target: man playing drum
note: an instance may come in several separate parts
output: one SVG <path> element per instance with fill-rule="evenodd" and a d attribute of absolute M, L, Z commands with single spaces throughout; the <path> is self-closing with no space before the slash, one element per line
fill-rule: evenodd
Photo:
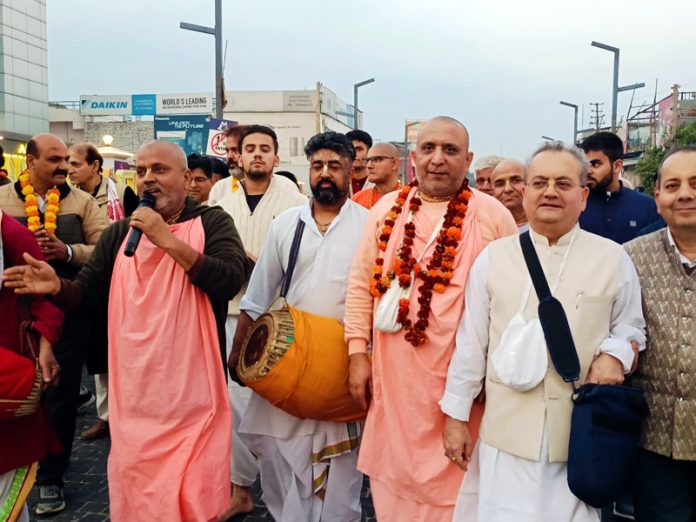
<path fill-rule="evenodd" d="M 305 225 L 289 290 L 286 296 L 287 304 L 301 311 L 342 320 L 349 270 L 368 212 L 349 199 L 350 171 L 355 154 L 351 141 L 340 133 L 326 132 L 313 137 L 304 149 L 310 164 L 310 182 L 313 198 L 303 206 L 286 210 L 272 222 L 263 248 L 240 306 L 242 310 L 229 363 L 231 369 L 236 367 L 243 340 L 253 321 L 270 308 L 279 292 L 288 264 L 298 221 Z M 292 520 L 315 521 L 359 521 L 361 517 L 360 494 L 363 476 L 356 468 L 360 424 L 301 419 L 284 412 L 254 392 L 238 431 L 248 440 L 248 447 L 258 456 L 264 501 L 274 519 L 280 522 Z M 295 323 L 295 338 L 301 335 Z"/>
<path fill-rule="evenodd" d="M 403 520 L 406 512 L 410 521 L 450 521 L 463 475 L 460 460 L 442 454 L 441 439 L 446 418 L 437 405 L 444 391 L 447 370 L 455 345 L 455 335 L 464 307 L 463 294 L 469 270 L 478 253 L 492 240 L 517 233 L 515 223 L 507 209 L 494 198 L 468 187 L 466 175 L 473 156 L 469 149 L 469 134 L 462 124 L 450 117 L 438 117 L 427 122 L 418 134 L 415 156 L 418 184 L 385 195 L 371 210 L 351 271 L 346 303 L 345 328 L 350 354 L 350 387 L 354 397 L 365 409 L 369 404 L 358 468 L 369 476 L 377 518 L 381 521 Z M 369 361 L 366 350 L 371 338 L 373 345 L 373 362 Z"/>

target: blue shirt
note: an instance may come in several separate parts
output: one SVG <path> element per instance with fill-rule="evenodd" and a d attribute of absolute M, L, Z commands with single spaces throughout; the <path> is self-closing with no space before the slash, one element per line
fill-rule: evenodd
<path fill-rule="evenodd" d="M 590 192 L 585 210 L 579 218 L 579 223 L 582 229 L 622 244 L 637 237 L 642 229 L 652 224 L 660 219 L 654 199 L 640 192 L 625 188 L 622 183 L 619 191 L 600 194 Z"/>

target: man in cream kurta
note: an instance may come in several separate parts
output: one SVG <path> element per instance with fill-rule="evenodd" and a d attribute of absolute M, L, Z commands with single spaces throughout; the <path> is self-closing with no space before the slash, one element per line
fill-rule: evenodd
<path fill-rule="evenodd" d="M 287 209 L 305 204 L 307 200 L 288 179 L 272 174 L 279 161 L 275 131 L 268 127 L 257 125 L 246 126 L 239 138 L 239 163 L 244 173 L 244 178 L 240 183 L 241 190 L 233 192 L 223 198 L 218 204 L 232 217 L 248 256 L 253 262 L 257 260 L 273 219 Z M 226 515 L 230 517 L 254 510 L 250 490 L 258 474 L 256 459 L 238 435 L 238 428 L 251 396 L 251 390 L 240 386 L 230 379 L 227 384 L 233 413 L 233 431 L 231 481 L 233 485 L 232 506 Z M 226 325 L 227 351 L 229 355 L 240 312 L 239 304 L 246 290 L 246 284 L 229 304 Z"/>
<path fill-rule="evenodd" d="M 290 286 L 286 298 L 288 304 L 301 311 L 342 320 L 349 270 L 367 215 L 364 208 L 348 199 L 351 165 L 355 154 L 351 143 L 344 135 L 329 131 L 311 138 L 305 150 L 310 162 L 310 182 L 313 198 L 302 206 L 286 210 L 272 223 L 264 246 L 240 306 L 242 311 L 229 362 L 230 368 L 236 365 L 241 340 L 253 320 L 270 308 L 278 294 L 287 267 L 295 229 L 300 219 L 305 225 Z M 359 521 L 361 516 L 360 497 L 363 476 L 356 468 L 360 423 L 332 422 L 297 418 L 274 406 L 253 392 L 239 430 L 250 448 L 258 457 L 264 501 L 274 519 L 280 522 Z"/>
<path fill-rule="evenodd" d="M 518 312 L 529 322 L 537 317 L 538 300 L 531 284 L 517 236 L 490 243 L 473 265 L 465 296 L 467 305 L 457 336 L 457 347 L 449 369 L 446 390 L 440 406 L 448 416 L 443 439 L 446 455 L 468 470 L 459 494 L 454 521 L 558 521 L 579 522 L 600 521 L 600 513 L 573 496 L 567 485 L 567 456 L 572 406 L 570 384 L 563 382 L 548 359 L 542 333 L 539 343 L 524 346 L 531 359 L 534 347 L 542 350 L 543 362 L 536 381 L 522 383 L 519 374 L 505 372 L 501 357 L 507 344 L 500 340 Z M 530 234 L 553 294 L 564 306 L 581 364 L 580 382 L 618 384 L 633 367 L 635 351 L 645 343 L 638 279 L 632 263 L 620 246 L 579 229 L 576 222 L 587 198 L 586 180 L 588 165 L 582 152 L 559 143 L 547 143 L 530 160 L 523 204 L 531 225 Z M 479 446 L 473 454 L 467 424 L 472 403 L 485 379 L 486 407 L 481 427 Z"/>

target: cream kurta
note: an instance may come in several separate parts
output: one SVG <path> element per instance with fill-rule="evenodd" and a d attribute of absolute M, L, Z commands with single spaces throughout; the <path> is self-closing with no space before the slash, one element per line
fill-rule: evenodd
<path fill-rule="evenodd" d="M 470 267 L 476 256 L 487 243 L 497 238 L 518 233 L 515 224 L 508 210 L 493 198 L 474 189 L 462 228 L 462 238 L 457 249 L 454 276 L 445 292 L 433 296 L 426 343 L 416 348 L 405 341 L 403 331 L 391 334 L 371 330 L 374 302 L 369 288 L 373 265 L 378 253 L 377 241 L 384 219 L 396 200 L 397 193 L 386 194 L 372 209 L 352 268 L 346 303 L 345 327 L 351 353 L 362 352 L 373 335 L 373 396 L 370 404 L 360 451 L 359 468 L 370 476 L 378 520 L 402 520 L 406 510 L 410 520 L 448 520 L 451 516 L 463 471 L 444 457 L 441 440 L 445 417 L 436 407 L 444 389 L 446 373 L 454 347 L 455 332 L 464 306 L 463 293 Z M 428 203 L 424 201 L 414 218 L 416 233 L 413 249 L 416 256 L 420 254 L 447 207 L 447 203 Z M 385 266 L 390 266 L 403 234 L 402 219 L 396 223 L 385 257 Z M 415 289 L 410 296 L 410 317 L 415 322 L 419 293 Z M 427 264 L 432 256 L 434 244 L 425 252 L 421 263 Z"/>

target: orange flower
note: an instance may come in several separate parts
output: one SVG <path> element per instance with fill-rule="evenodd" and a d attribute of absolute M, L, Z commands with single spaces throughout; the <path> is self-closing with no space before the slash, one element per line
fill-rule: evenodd
<path fill-rule="evenodd" d="M 378 249 L 381 251 L 386 251 L 387 247 L 387 242 L 384 241 L 380 241 L 378 244 Z"/>
<path fill-rule="evenodd" d="M 461 238 L 461 229 L 452 226 L 447 229 L 447 236 L 456 240 L 462 239 Z"/>
<path fill-rule="evenodd" d="M 433 287 L 433 290 L 439 293 L 444 293 L 445 289 L 446 289 L 445 285 L 444 285 L 440 283 L 436 283 Z"/>
<path fill-rule="evenodd" d="M 378 265 L 374 265 L 376 266 L 373 266 L 373 273 L 377 274 L 381 274 L 382 270 L 382 267 Z"/>
<path fill-rule="evenodd" d="M 445 271 L 441 272 L 441 277 L 448 280 L 451 280 L 453 276 L 453 272 L 449 271 Z"/>

